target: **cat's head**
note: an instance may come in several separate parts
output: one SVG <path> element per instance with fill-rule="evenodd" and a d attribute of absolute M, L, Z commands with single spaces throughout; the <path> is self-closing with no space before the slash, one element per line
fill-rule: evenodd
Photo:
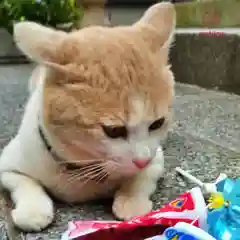
<path fill-rule="evenodd" d="M 90 27 L 69 33 L 58 31 L 30 22 L 24 22 L 16 24 L 14 30 L 14 37 L 19 48 L 28 56 L 38 63 L 46 67 L 46 74 L 43 85 L 42 114 L 44 125 L 64 151 L 70 159 L 77 159 L 83 164 L 91 159 L 98 159 L 115 168 L 116 172 L 123 174 L 128 172 L 135 173 L 146 166 L 155 155 L 161 139 L 166 132 L 169 124 L 170 108 L 174 93 L 173 89 L 174 81 L 173 75 L 168 64 L 168 54 L 175 25 L 175 11 L 173 5 L 169 3 L 160 3 L 149 8 L 140 20 L 131 26 L 123 26 L 110 28 L 97 26 Z"/>

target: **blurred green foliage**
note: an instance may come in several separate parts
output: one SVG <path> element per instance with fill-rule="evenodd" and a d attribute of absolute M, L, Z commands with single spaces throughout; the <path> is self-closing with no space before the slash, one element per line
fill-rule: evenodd
<path fill-rule="evenodd" d="M 62 24 L 69 24 L 69 23 L 73 24 L 81 18 L 83 12 L 81 8 L 75 6 L 75 0 L 0 0 L 0 26 L 5 28 L 12 32 L 12 27 L 15 22 L 27 20 L 34 21 L 48 26 L 55 27 Z"/>

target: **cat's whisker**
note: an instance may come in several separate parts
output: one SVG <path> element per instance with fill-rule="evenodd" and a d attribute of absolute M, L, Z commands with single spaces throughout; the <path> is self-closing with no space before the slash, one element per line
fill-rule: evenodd
<path fill-rule="evenodd" d="M 94 178 L 90 178 L 86 179 L 83 183 L 82 186 L 83 188 L 89 181 L 93 179 Z M 104 173 L 100 172 L 93 177 L 95 178 L 100 177 L 98 176 Z"/>
<path fill-rule="evenodd" d="M 70 170 L 68 171 L 74 172 L 78 172 L 82 171 L 81 172 L 94 167 L 104 167 L 106 164 L 106 162 L 101 161 L 94 164 L 88 163 L 87 165 L 85 162 L 85 164 L 81 166 L 80 163 L 82 161 L 69 161 L 65 162 L 62 162 L 58 164 L 61 165 L 64 167 L 64 165 L 67 166 L 68 164 L 72 164 L 79 163 L 79 169 L 77 165 L 76 169 L 72 170 Z M 62 174 L 66 173 L 63 169 Z"/>
<path fill-rule="evenodd" d="M 72 171 L 83 171 L 90 168 L 96 167 L 100 167 L 103 165 L 99 163 L 98 164 L 94 164 L 82 165 L 83 166 L 79 165 L 76 165 L 76 169 Z"/>
<path fill-rule="evenodd" d="M 112 173 L 113 172 L 112 170 L 113 168 L 113 170 L 117 168 L 115 166 L 111 166 L 113 167 L 110 169 L 110 171 L 102 172 L 104 173 L 95 179 L 97 184 L 100 183 L 103 179 L 105 181 L 109 175 L 111 171 Z"/>
<path fill-rule="evenodd" d="M 109 174 L 110 173 L 106 172 L 104 173 L 103 174 L 103 175 L 97 178 L 96 181 L 97 184 L 101 182 L 103 180 L 109 176 Z"/>
<path fill-rule="evenodd" d="M 76 174 L 71 175 L 68 179 L 69 182 L 73 181 L 72 180 L 74 181 L 76 179 L 80 180 L 84 178 L 91 177 L 92 175 L 92 174 L 96 173 L 101 172 L 102 168 L 101 167 L 97 167 L 99 168 L 90 169 L 82 174 L 81 173 L 83 172 L 79 172 Z"/>
<path fill-rule="evenodd" d="M 78 172 L 72 176 L 72 178 L 76 178 L 77 180 L 81 180 L 83 178 L 93 178 L 92 174 L 97 173 L 103 173 L 101 172 L 106 171 L 105 168 L 111 163 L 107 162 L 103 162 L 105 163 L 100 164 L 97 166 L 95 166 L 87 170 L 86 173 L 84 170 L 84 174 L 82 171 Z M 95 175 L 94 177 L 96 177 Z"/>
<path fill-rule="evenodd" d="M 102 162 L 91 165 L 88 165 L 84 166 L 80 169 L 78 170 L 81 171 L 86 171 L 84 170 L 90 167 L 94 167 L 97 166 L 103 168 L 107 166 L 108 164 L 107 160 L 106 162 Z"/>
<path fill-rule="evenodd" d="M 79 174 L 85 171 L 86 172 L 96 169 L 101 167 L 101 165 L 86 165 L 88 166 L 84 166 L 79 168 L 69 170 L 67 169 L 63 169 L 60 174 L 63 175 L 68 174 L 70 176 L 77 174 Z"/>
<path fill-rule="evenodd" d="M 98 183 L 100 183 L 102 180 L 110 175 L 110 171 L 112 173 L 117 169 L 117 166 L 115 165 L 111 165 L 111 167 L 109 171 L 108 169 L 107 173 L 106 171 L 104 175 L 103 173 L 103 176 L 98 179 L 97 182 Z"/>
<path fill-rule="evenodd" d="M 76 181 L 80 181 L 84 179 L 88 179 L 90 180 L 94 177 L 98 176 L 101 172 L 100 173 L 98 169 L 88 174 L 80 175 L 82 174 L 76 174 L 67 179 L 67 181 L 65 185 L 60 187 L 64 189 L 66 188 L 72 183 Z"/>
<path fill-rule="evenodd" d="M 96 174 L 90 178 L 86 179 L 82 184 L 81 187 L 83 187 L 91 180 L 95 179 L 104 174 L 106 174 L 104 172 L 100 172 Z"/>
<path fill-rule="evenodd" d="M 73 160 L 67 161 L 67 163 L 79 163 L 84 162 L 84 164 L 88 164 L 95 163 L 95 162 L 105 160 L 102 158 L 98 158 L 96 159 L 87 159 Z"/>
<path fill-rule="evenodd" d="M 99 174 L 99 172 L 96 172 L 95 175 L 93 174 L 88 176 L 87 176 L 75 175 L 68 179 L 67 180 L 66 184 L 63 186 L 61 186 L 61 189 L 65 189 L 75 181 L 81 181 L 81 180 L 86 178 L 87 177 L 88 177 L 87 179 L 87 180 L 91 180 L 93 176 L 94 176 L 96 175 L 97 177 Z M 89 176 L 90 176 L 91 176 L 90 179 Z"/>
<path fill-rule="evenodd" d="M 69 171 L 68 175 L 68 179 L 69 178 L 73 177 L 77 175 L 82 175 L 80 174 L 85 175 L 91 173 L 91 172 L 96 170 L 96 171 L 102 168 L 100 167 L 102 166 L 96 166 L 92 167 L 90 169 L 90 167 L 83 170 L 81 169 L 82 170 L 77 170 L 79 169 Z"/>
<path fill-rule="evenodd" d="M 75 173 L 75 175 L 79 175 L 79 176 L 81 175 L 83 177 L 87 176 L 93 172 L 95 172 L 100 171 L 100 172 L 104 170 L 109 163 L 107 162 L 106 162 L 96 165 L 90 167 L 85 169 L 81 169 Z"/>
<path fill-rule="evenodd" d="M 59 163 L 65 165 L 63 164 L 74 163 L 79 163 L 79 164 L 84 162 L 84 165 L 82 165 L 81 170 L 85 168 L 85 167 L 89 167 L 95 165 L 93 166 L 99 165 L 103 166 L 109 162 L 107 161 L 111 161 L 112 159 L 103 158 L 99 158 L 97 159 L 83 159 L 79 160 L 67 161 L 63 161 Z M 80 164 L 79 166 L 81 166 Z"/>
<path fill-rule="evenodd" d="M 96 182 L 97 183 L 101 182 L 102 180 L 108 176 L 110 172 L 114 171 L 120 164 L 109 159 L 109 161 L 106 161 L 92 165 L 88 165 L 83 167 L 84 168 L 77 169 L 73 171 L 71 171 L 67 179 L 66 185 L 61 187 L 64 189 L 74 182 L 77 181 L 85 180 L 81 185 L 83 186 L 82 187 L 88 183 L 89 181 L 94 179 Z M 110 166 L 111 171 L 106 171 L 106 167 L 108 166 L 109 167 Z"/>
<path fill-rule="evenodd" d="M 105 159 L 101 159 L 97 158 L 99 159 L 89 159 L 91 160 L 86 159 L 76 160 L 64 161 L 60 161 L 59 163 L 60 165 L 71 164 L 80 164 L 78 165 L 84 167 L 87 166 L 99 164 L 102 164 L 104 160 L 107 160 Z"/>

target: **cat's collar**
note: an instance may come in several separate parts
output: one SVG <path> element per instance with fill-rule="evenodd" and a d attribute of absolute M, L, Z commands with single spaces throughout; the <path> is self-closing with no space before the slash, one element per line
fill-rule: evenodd
<path fill-rule="evenodd" d="M 56 162 L 65 167 L 66 170 L 71 170 L 80 169 L 81 167 L 81 166 L 71 163 L 67 163 L 67 160 L 58 155 L 51 145 L 47 139 L 46 135 L 45 135 L 43 130 L 41 126 L 39 124 L 38 129 L 39 135 L 46 149 L 51 155 Z"/>
<path fill-rule="evenodd" d="M 84 170 L 84 167 L 78 165 L 73 163 L 68 163 L 67 160 L 59 156 L 53 148 L 47 139 L 46 135 L 45 135 L 41 126 L 39 124 L 38 128 L 39 134 L 42 141 L 46 149 L 53 158 L 59 165 L 63 167 L 64 168 L 62 168 L 64 172 L 66 171 L 67 173 L 72 171 L 74 170 L 78 170 L 78 171 L 82 169 L 83 168 Z M 99 179 L 99 175 L 98 174 L 95 178 L 95 179 L 97 182 L 98 183 L 104 183 L 108 176 L 105 175 L 105 176 Z M 94 178 L 91 178 L 91 180 L 94 180 Z"/>

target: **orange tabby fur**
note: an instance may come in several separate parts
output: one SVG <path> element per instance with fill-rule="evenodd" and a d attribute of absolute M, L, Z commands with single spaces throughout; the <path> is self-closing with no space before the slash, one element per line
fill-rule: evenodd
<path fill-rule="evenodd" d="M 56 123 L 61 125 L 61 133 L 66 129 L 71 128 L 73 134 L 81 129 L 82 134 L 86 132 L 92 141 L 99 141 L 99 139 L 106 138 L 99 124 L 103 124 L 105 119 L 111 120 L 113 125 L 122 125 L 130 122 L 130 113 L 132 110 L 130 104 L 135 95 L 147 100 L 150 107 L 146 110 L 144 118 L 152 120 L 156 119 L 162 116 L 167 116 L 169 108 L 172 102 L 173 92 L 172 86 L 173 76 L 167 65 L 162 60 L 160 55 L 150 52 L 147 44 L 135 33 L 129 38 L 130 33 L 128 28 L 120 28 L 110 29 L 99 27 L 92 27 L 69 35 L 57 48 L 54 62 L 58 64 L 64 64 L 65 77 L 62 73 L 58 73 L 49 74 L 44 87 L 44 121 L 46 126 L 50 131 L 52 126 Z M 158 115 L 157 107 L 161 107 L 161 116 Z M 82 42 L 82 36 L 86 36 Z M 61 138 L 66 139 L 64 135 Z M 70 135 L 68 138 L 73 139 Z"/>

